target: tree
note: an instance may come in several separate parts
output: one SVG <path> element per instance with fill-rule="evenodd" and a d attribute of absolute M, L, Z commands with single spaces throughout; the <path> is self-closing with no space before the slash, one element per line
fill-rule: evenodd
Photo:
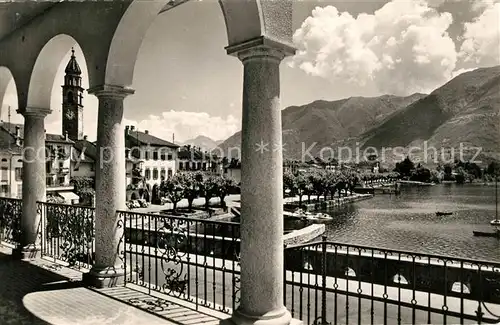
<path fill-rule="evenodd" d="M 234 180 L 230 178 L 219 177 L 215 179 L 218 183 L 216 195 L 219 197 L 221 205 L 223 209 L 226 209 L 225 197 L 229 194 L 229 192 L 236 184 Z"/>
<path fill-rule="evenodd" d="M 184 189 L 183 184 L 180 180 L 178 175 L 175 175 L 163 181 L 160 185 L 160 189 L 173 204 L 173 211 L 175 212 L 178 202 L 182 200 L 184 196 Z"/>
<path fill-rule="evenodd" d="M 312 187 L 312 191 L 317 195 L 317 200 L 319 201 L 320 200 L 320 196 L 326 191 L 326 178 L 323 172 L 319 170 L 310 173 L 308 176 L 309 181 Z"/>
<path fill-rule="evenodd" d="M 458 184 L 464 184 L 466 179 L 466 173 L 463 167 L 459 167 L 458 169 L 457 167 L 455 179 Z"/>
<path fill-rule="evenodd" d="M 303 205 L 302 204 L 302 196 L 310 192 L 309 191 L 308 187 L 309 185 L 307 179 L 303 173 L 298 173 L 295 177 L 295 181 L 294 181 L 296 185 L 297 193 L 299 196 L 299 206 Z"/>
<path fill-rule="evenodd" d="M 94 179 L 89 177 L 75 177 L 70 180 L 70 184 L 72 184 L 74 188 L 74 192 L 79 196 L 84 203 L 83 204 L 87 203 L 88 205 L 92 205 L 95 197 L 94 183 Z"/>
<path fill-rule="evenodd" d="M 202 181 L 200 185 L 200 191 L 201 195 L 205 198 L 205 209 L 209 209 L 209 203 L 210 199 L 217 195 L 220 182 L 218 182 L 219 177 L 211 175 L 204 177 L 202 175 Z"/>
<path fill-rule="evenodd" d="M 401 162 L 397 163 L 396 162 L 396 166 L 395 171 L 399 173 L 403 176 L 410 176 L 412 171 L 415 169 L 414 163 L 412 162 L 408 156 Z"/>
<path fill-rule="evenodd" d="M 191 173 L 183 173 L 179 175 L 179 180 L 182 185 L 183 189 L 184 196 L 188 201 L 188 211 L 192 211 L 193 200 L 200 196 L 201 184 L 203 180 L 202 174 L 198 173 L 195 174 Z"/>
<path fill-rule="evenodd" d="M 294 196 L 294 195 L 296 191 L 296 178 L 294 174 L 290 171 L 285 171 L 283 174 L 283 187 L 284 193 L 287 189 L 290 190 L 292 196 Z"/>
<path fill-rule="evenodd" d="M 499 163 L 495 161 L 491 161 L 493 162 L 489 163 L 487 167 L 485 172 L 490 175 L 498 175 L 500 172 L 500 163 Z"/>

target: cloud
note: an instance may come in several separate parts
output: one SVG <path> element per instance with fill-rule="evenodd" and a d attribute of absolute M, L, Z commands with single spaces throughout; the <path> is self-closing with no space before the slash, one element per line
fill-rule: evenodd
<path fill-rule="evenodd" d="M 208 113 L 202 113 L 170 110 L 170 111 L 163 112 L 160 116 L 150 115 L 145 119 L 138 121 L 124 118 L 123 125 L 133 125 L 141 131 L 148 130 L 150 134 L 168 141 L 172 141 L 172 135 L 175 134 L 175 142 L 177 143 L 186 141 L 199 135 L 204 135 L 215 140 L 228 138 L 236 132 L 241 129 L 241 122 L 232 115 L 227 116 L 226 118 L 210 116 Z M 94 113 L 86 107 L 84 115 L 84 132 L 90 141 L 95 141 L 97 132 L 97 109 Z M 46 122 L 46 129 L 48 133 L 61 134 L 62 122 L 60 118 Z"/>
<path fill-rule="evenodd" d="M 361 14 L 355 18 L 346 12 L 339 12 L 334 6 L 317 7 L 294 34 L 294 42 L 298 49 L 297 53 L 289 64 L 293 67 L 298 67 L 311 75 L 323 77 L 335 83 L 345 83 L 359 87 L 372 87 L 380 93 L 388 93 L 402 95 L 418 92 L 427 92 L 449 80 L 457 62 L 457 55 L 454 42 L 449 36 L 447 31 L 452 22 L 452 15 L 446 12 L 440 13 L 423 1 L 410 1 L 403 0 L 389 2 L 373 14 Z"/>
<path fill-rule="evenodd" d="M 232 135 L 236 132 L 241 129 L 241 122 L 230 114 L 226 118 L 211 116 L 207 113 L 201 112 L 196 112 L 176 111 L 172 110 L 163 112 L 160 116 L 151 115 L 146 119 L 139 121 L 125 119 L 125 125 L 133 125 L 142 130 L 149 130 L 150 134 L 171 142 L 174 133 L 176 143 L 186 141 L 199 135 L 203 135 L 211 138 L 215 140 L 221 139 L 225 139 Z"/>
<path fill-rule="evenodd" d="M 481 15 L 476 18 L 471 22 L 465 23 L 464 27 L 465 31 L 463 37 L 464 40 L 460 48 L 459 57 L 466 63 L 474 64 L 476 66 L 491 66 L 500 64 L 500 0 L 495 3 L 482 3 L 484 6 L 484 10 Z"/>

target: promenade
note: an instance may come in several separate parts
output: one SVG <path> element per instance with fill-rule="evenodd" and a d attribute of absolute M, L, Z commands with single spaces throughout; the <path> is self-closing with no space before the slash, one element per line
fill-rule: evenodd
<path fill-rule="evenodd" d="M 82 273 L 50 262 L 39 258 L 27 261 L 12 260 L 10 248 L 0 247 L 0 325 L 45 325 L 49 324 L 60 325 L 113 325 L 117 324 L 132 325 L 198 325 L 212 325 L 219 324 L 220 320 L 230 317 L 228 315 L 204 308 L 193 309 L 194 305 L 169 297 L 168 301 L 153 297 L 129 287 L 120 287 L 101 289 L 92 289 L 86 288 L 81 284 Z"/>

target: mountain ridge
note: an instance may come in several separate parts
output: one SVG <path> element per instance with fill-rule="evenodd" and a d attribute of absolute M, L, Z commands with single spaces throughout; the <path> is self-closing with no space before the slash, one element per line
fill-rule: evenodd
<path fill-rule="evenodd" d="M 282 110 L 282 120 L 284 151 L 284 159 L 302 159 L 304 151 L 312 145 L 311 155 L 318 155 L 322 147 L 338 148 L 342 146 L 363 150 L 369 147 L 377 149 L 390 148 L 401 148 L 407 154 L 410 149 L 425 143 L 439 151 L 450 152 L 452 148 L 457 148 L 461 145 L 482 150 L 480 157 L 488 160 L 500 158 L 498 151 L 500 144 L 500 66 L 480 68 L 460 74 L 428 94 L 417 93 L 407 96 L 382 95 L 377 97 L 364 97 L 356 96 L 332 101 L 316 100 L 308 104 L 290 106 Z M 238 157 L 235 150 L 229 155 L 229 148 L 241 148 L 241 130 L 231 136 L 219 145 L 227 157 Z M 402 156 L 388 155 L 388 163 L 392 164 Z"/>

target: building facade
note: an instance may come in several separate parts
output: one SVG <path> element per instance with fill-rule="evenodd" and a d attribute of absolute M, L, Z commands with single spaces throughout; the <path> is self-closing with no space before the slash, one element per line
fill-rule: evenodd
<path fill-rule="evenodd" d="M 198 147 L 189 145 L 185 145 L 178 148 L 178 171 L 195 171 L 210 172 L 220 174 L 222 173 L 222 165 L 220 159 L 215 155 Z"/>

